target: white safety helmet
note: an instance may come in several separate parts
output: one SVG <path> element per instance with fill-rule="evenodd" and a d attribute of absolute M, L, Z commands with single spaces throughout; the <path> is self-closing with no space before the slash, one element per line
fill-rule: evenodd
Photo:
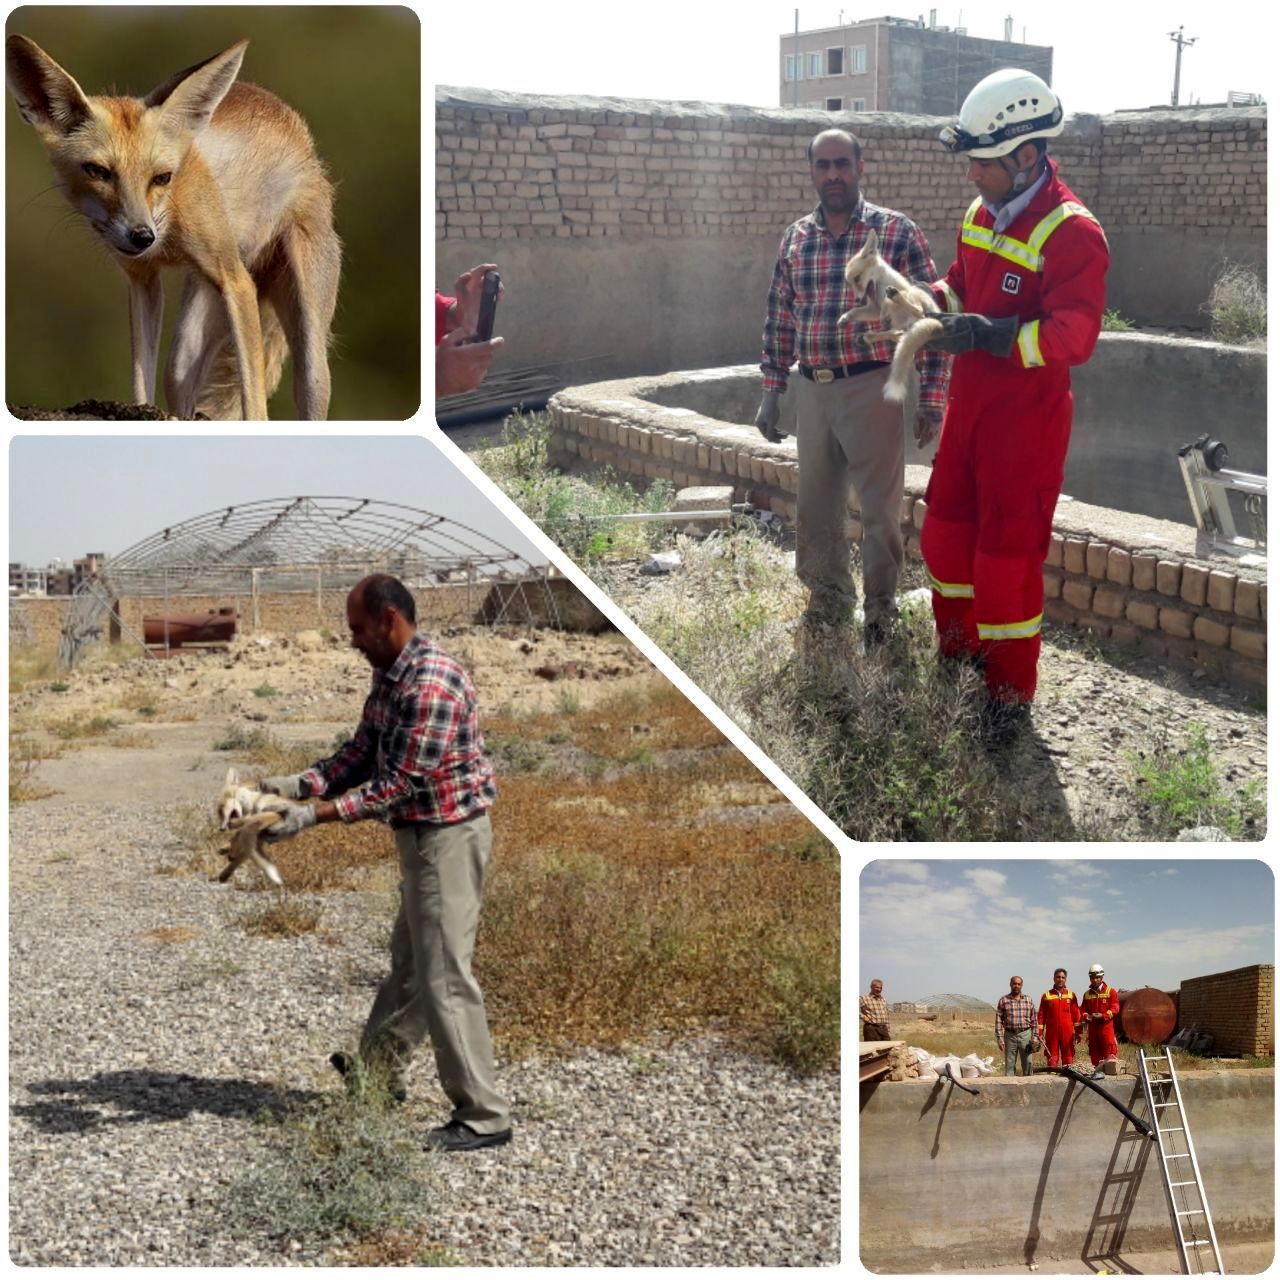
<path fill-rule="evenodd" d="M 1034 73 L 1007 67 L 992 73 L 979 82 L 968 94 L 960 110 L 958 122 L 943 129 L 939 136 L 944 146 L 950 151 L 982 159 L 996 158 L 1008 154 L 1030 139 L 1055 137 L 1063 132 L 1063 109 L 1057 96 L 1043 80 Z"/>
<path fill-rule="evenodd" d="M 1102 965 L 1094 962 L 1089 968 L 1088 972 L 1090 977 L 1104 975 L 1104 969 Z"/>

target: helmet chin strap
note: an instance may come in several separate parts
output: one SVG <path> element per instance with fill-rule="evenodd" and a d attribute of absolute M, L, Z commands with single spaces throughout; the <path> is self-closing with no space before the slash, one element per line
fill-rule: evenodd
<path fill-rule="evenodd" d="M 1038 175 L 1043 157 L 1038 154 L 1030 166 L 1024 169 L 1016 169 L 1011 166 L 1012 155 L 1000 157 L 1001 166 L 1011 177 L 1011 191 L 999 202 L 1002 206 L 1014 199 L 1024 191 L 1033 178 Z"/>

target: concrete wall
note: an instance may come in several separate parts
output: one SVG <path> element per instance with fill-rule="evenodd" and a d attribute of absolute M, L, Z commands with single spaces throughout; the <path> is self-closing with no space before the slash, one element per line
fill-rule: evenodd
<path fill-rule="evenodd" d="M 879 1272 L 911 1273 L 1003 1265 L 1020 1270 L 1033 1261 L 1050 1273 L 1052 1259 L 1123 1258 L 1128 1251 L 1167 1250 L 1169 1272 L 1179 1271 L 1154 1144 L 1138 1135 L 1121 1114 L 1084 1086 L 1045 1073 L 1027 1078 L 967 1081 L 981 1091 L 974 1097 L 945 1083 L 910 1081 L 860 1086 L 860 1257 L 865 1266 Z M 1181 1073 L 1179 1081 L 1209 1204 L 1220 1240 L 1266 1240 L 1274 1232 L 1274 1070 Z M 1119 1209 L 1126 1184 L 1135 1188 L 1122 1242 L 1112 1251 L 1117 1223 L 1101 1220 Z M 1131 1109 L 1140 1090 L 1134 1078 L 1117 1078 L 1102 1086 Z M 1107 1176 L 1115 1156 L 1115 1172 L 1142 1170 L 1129 1184 Z"/>
<path fill-rule="evenodd" d="M 1274 965 L 1254 965 L 1222 973 L 1183 980 L 1180 987 L 1179 1027 L 1192 1027 L 1214 1034 L 1214 1053 L 1259 1056 L 1274 1054 Z"/>
<path fill-rule="evenodd" d="M 815 132 L 836 122 L 853 128 L 865 142 L 863 190 L 871 201 L 899 208 L 923 228 L 940 270 L 952 261 L 958 220 L 972 198 L 962 161 L 942 154 L 936 140 L 942 117 L 885 113 L 863 115 L 618 99 L 544 97 L 442 87 L 437 90 L 437 282 L 445 288 L 462 271 L 484 260 L 499 262 L 507 286 L 498 327 L 508 343 L 494 373 L 540 367 L 569 383 L 711 365 L 758 362 L 766 294 L 782 230 L 815 205 L 804 149 Z M 1114 249 L 1107 303 L 1141 324 L 1202 327 L 1209 282 L 1224 256 L 1265 268 L 1265 110 L 1249 109 L 1072 118 L 1052 147 L 1071 186 L 1102 221 Z"/>

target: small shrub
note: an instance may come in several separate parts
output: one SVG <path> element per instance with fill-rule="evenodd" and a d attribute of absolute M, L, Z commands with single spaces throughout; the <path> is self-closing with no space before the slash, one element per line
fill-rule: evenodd
<path fill-rule="evenodd" d="M 275 899 L 247 913 L 240 918 L 239 923 L 246 933 L 254 936 L 276 938 L 294 938 L 317 932 L 322 912 L 312 905 L 292 897 L 277 896 Z"/>
<path fill-rule="evenodd" d="M 266 745 L 270 740 L 270 735 L 263 729 L 256 727 L 251 729 L 241 725 L 229 725 L 220 737 L 211 744 L 211 750 L 242 753 L 257 751 Z"/>
<path fill-rule="evenodd" d="M 9 755 L 8 797 L 10 806 L 31 802 L 55 793 L 37 781 L 35 775 L 41 753 L 29 739 L 11 737 Z"/>
<path fill-rule="evenodd" d="M 1173 838 L 1184 828 L 1214 825 L 1236 838 L 1248 832 L 1261 836 L 1261 820 L 1265 814 L 1265 784 L 1260 780 L 1250 783 L 1233 795 L 1223 790 L 1205 728 L 1194 723 L 1183 746 L 1176 746 L 1164 731 L 1154 739 L 1150 749 L 1130 758 L 1135 771 L 1135 788 L 1140 803 L 1148 813 L 1159 838 Z"/>
<path fill-rule="evenodd" d="M 50 692 L 59 693 L 65 692 L 69 690 L 71 686 L 66 682 L 59 681 L 51 683 L 48 687 Z"/>
<path fill-rule="evenodd" d="M 1110 332 L 1117 331 L 1131 331 L 1134 327 L 1133 323 L 1123 316 L 1116 308 L 1105 309 L 1102 318 L 1102 330 Z"/>
<path fill-rule="evenodd" d="M 1225 343 L 1242 344 L 1265 341 L 1267 330 L 1267 304 L 1266 289 L 1257 272 L 1243 265 L 1227 263 L 1215 281 L 1208 300 L 1201 308 L 1210 315 L 1210 332 L 1212 337 Z"/>
<path fill-rule="evenodd" d="M 268 682 L 256 687 L 252 691 L 255 697 L 262 698 L 268 698 L 278 696 L 279 691 Z"/>
<path fill-rule="evenodd" d="M 48 727 L 51 734 L 62 741 L 74 741 L 79 739 L 104 737 L 120 726 L 119 721 L 109 716 L 99 714 L 86 719 L 73 717 L 51 723 Z"/>
<path fill-rule="evenodd" d="M 411 1226 L 430 1215 L 434 1183 L 416 1126 L 406 1125 L 402 1115 L 375 1096 L 352 1097 L 344 1093 L 326 1096 L 289 1111 L 268 1133 L 266 1149 L 254 1154 L 251 1166 L 233 1182 L 224 1203 L 231 1218 L 277 1239 L 329 1240 L 353 1234 L 368 1235 Z"/>

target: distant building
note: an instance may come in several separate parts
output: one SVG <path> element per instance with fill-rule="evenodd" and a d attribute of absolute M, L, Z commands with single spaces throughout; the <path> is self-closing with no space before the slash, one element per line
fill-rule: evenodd
<path fill-rule="evenodd" d="M 836 112 L 897 112 L 954 117 L 969 90 L 992 71 L 1012 66 L 1031 71 L 1052 84 L 1052 48 L 1013 42 L 1011 18 L 1006 20 L 1004 41 L 969 37 L 965 27 L 948 28 L 936 25 L 936 10 L 931 10 L 929 21 L 885 16 L 779 37 L 780 106 L 814 108 Z"/>
<path fill-rule="evenodd" d="M 896 1002 L 891 1005 L 891 1011 L 899 1013 L 922 1013 L 928 1011 L 928 1006 L 919 1002 L 905 1001 Z"/>
<path fill-rule="evenodd" d="M 18 562 L 9 562 L 9 587 L 11 595 L 43 595 L 47 592 L 48 571 L 44 569 L 34 568 Z"/>
<path fill-rule="evenodd" d="M 9 562 L 9 583 L 10 595 L 44 595 L 53 596 L 72 595 L 81 583 L 99 571 L 107 558 L 104 552 L 90 552 L 74 561 L 70 567 L 60 560 L 51 561 L 47 566 L 39 568 L 16 562 Z"/>

